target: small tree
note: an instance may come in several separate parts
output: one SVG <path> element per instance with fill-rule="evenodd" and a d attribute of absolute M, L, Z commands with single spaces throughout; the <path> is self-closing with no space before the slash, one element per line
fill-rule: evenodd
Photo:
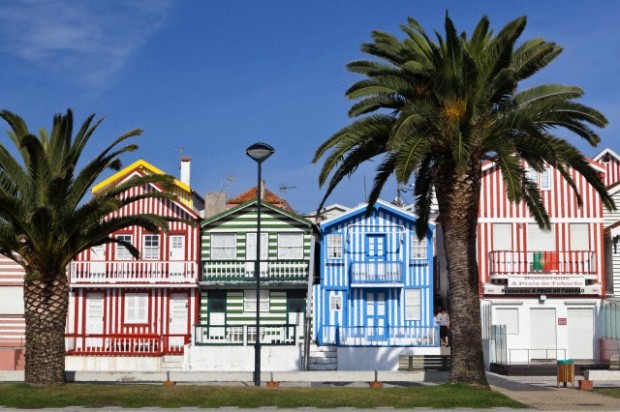
<path fill-rule="evenodd" d="M 112 242 L 121 243 L 136 257 L 140 255 L 136 247 L 109 236 L 115 231 L 133 225 L 140 226 L 151 231 L 166 229 L 168 218 L 152 215 L 135 215 L 119 217 L 109 217 L 112 212 L 145 197 L 170 197 L 168 194 L 150 192 L 133 196 L 125 195 L 126 190 L 154 181 L 164 187 L 171 187 L 171 176 L 154 175 L 133 178 L 85 201 L 85 197 L 92 185 L 106 169 L 120 170 L 120 155 L 137 149 L 136 145 L 127 143 L 128 139 L 140 135 L 142 130 L 132 130 L 119 137 L 80 170 L 76 169 L 86 145 L 102 120 L 93 123 L 94 114 L 88 118 L 73 137 L 73 114 L 69 109 L 65 115 L 55 115 L 50 133 L 42 129 L 37 137 L 30 133 L 25 122 L 18 116 L 8 111 L 1 111 L 0 115 L 10 126 L 8 134 L 20 155 L 15 159 L 4 146 L 0 144 L 0 252 L 18 262 L 25 269 L 24 292 L 26 329 L 25 380 L 27 384 L 44 385 L 60 385 L 65 383 L 65 328 L 69 296 L 69 287 L 66 267 L 78 253 L 94 246 Z"/>

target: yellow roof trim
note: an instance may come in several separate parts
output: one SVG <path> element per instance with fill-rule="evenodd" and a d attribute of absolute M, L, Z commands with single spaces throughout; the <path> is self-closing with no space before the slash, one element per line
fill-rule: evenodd
<path fill-rule="evenodd" d="M 149 170 L 151 173 L 156 174 L 166 175 L 166 173 L 142 159 L 139 160 L 121 170 L 116 173 L 95 186 L 91 190 L 91 192 L 95 193 L 101 190 L 120 179 L 130 171 L 136 169 L 143 168 Z M 173 181 L 176 186 L 187 192 L 191 194 L 191 190 L 189 186 L 175 178 Z"/>

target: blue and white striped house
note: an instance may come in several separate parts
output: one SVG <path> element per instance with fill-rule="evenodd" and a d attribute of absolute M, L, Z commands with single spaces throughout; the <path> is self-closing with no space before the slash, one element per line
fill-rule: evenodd
<path fill-rule="evenodd" d="M 366 204 L 351 209 L 338 216 L 320 223 L 321 248 L 320 283 L 314 286 L 314 338 L 319 346 L 337 346 L 337 368 L 341 370 L 366 369 L 397 369 L 399 355 L 432 355 L 440 353 L 438 329 L 434 322 L 433 309 L 433 243 L 435 226 L 431 224 L 426 238 L 419 241 L 415 231 L 416 215 L 383 201 L 379 200 L 374 207 L 370 216 L 365 218 Z"/>

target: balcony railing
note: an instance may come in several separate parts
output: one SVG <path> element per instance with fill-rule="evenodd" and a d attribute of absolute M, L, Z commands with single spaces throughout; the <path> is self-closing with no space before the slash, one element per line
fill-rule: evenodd
<path fill-rule="evenodd" d="M 229 281 L 240 282 L 247 281 L 251 282 L 255 277 L 255 260 L 209 260 L 203 262 L 203 270 L 202 281 L 215 282 Z M 276 261 L 260 261 L 259 268 L 261 281 L 297 281 L 306 282 L 309 274 L 309 260 L 278 260 Z"/>
<path fill-rule="evenodd" d="M 131 283 L 142 282 L 155 283 L 159 282 L 170 283 L 196 283 L 198 278 L 198 268 L 196 262 L 186 261 L 86 261 L 72 261 L 70 267 L 70 280 L 72 284 L 89 283 Z"/>
<path fill-rule="evenodd" d="M 194 326 L 194 341 L 197 346 L 214 345 L 249 346 L 253 345 L 256 340 L 256 325 L 232 325 L 218 326 L 199 324 Z M 262 345 L 295 345 L 297 342 L 297 325 L 291 324 L 286 324 L 282 325 L 260 325 L 260 341 Z"/>
<path fill-rule="evenodd" d="M 439 337 L 439 326 L 412 326 L 390 327 L 361 327 L 323 326 L 319 328 L 319 344 L 323 345 L 328 344 L 342 346 L 439 346 L 440 342 Z"/>
<path fill-rule="evenodd" d="M 65 336 L 66 353 L 69 355 L 112 355 L 145 356 L 158 356 L 166 354 L 183 354 L 185 344 L 189 343 L 190 339 L 190 334 L 171 334 L 165 335 L 143 334 L 67 334 Z"/>
<path fill-rule="evenodd" d="M 596 256 L 594 251 L 491 251 L 489 254 L 489 274 L 494 275 L 525 274 L 572 274 L 581 275 L 596 274 Z"/>
<path fill-rule="evenodd" d="M 350 265 L 350 282 L 352 285 L 357 284 L 370 284 L 379 286 L 382 284 L 403 284 L 403 262 L 352 262 Z"/>

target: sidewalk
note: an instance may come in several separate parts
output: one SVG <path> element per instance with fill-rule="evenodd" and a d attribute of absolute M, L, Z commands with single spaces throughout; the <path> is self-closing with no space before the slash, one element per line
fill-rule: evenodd
<path fill-rule="evenodd" d="M 557 389 L 557 381 L 555 376 L 505 376 L 488 372 L 487 379 L 492 389 L 535 409 L 549 411 L 582 411 L 605 410 L 620 410 L 620 399 L 604 396 L 591 391 L 582 391 L 572 388 L 569 383 L 567 388 L 561 387 Z"/>

